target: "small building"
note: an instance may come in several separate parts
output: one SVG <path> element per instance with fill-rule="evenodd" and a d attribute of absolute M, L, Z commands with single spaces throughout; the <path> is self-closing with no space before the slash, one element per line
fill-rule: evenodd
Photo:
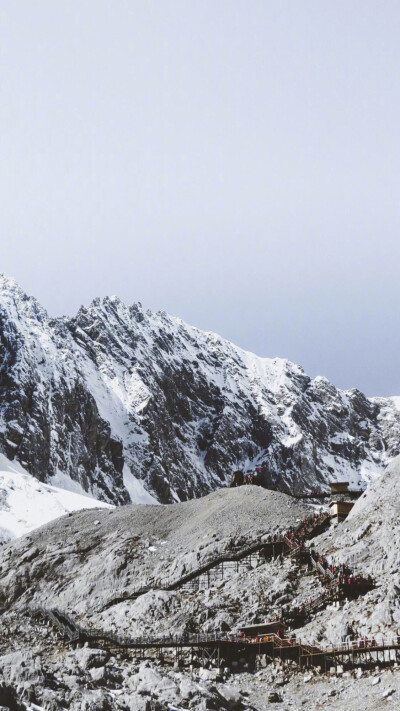
<path fill-rule="evenodd" d="M 329 505 L 331 512 L 331 521 L 342 521 L 347 517 L 354 505 L 355 500 L 360 496 L 362 492 L 349 490 L 349 482 L 341 481 L 343 482 L 333 482 L 330 484 L 331 494 Z"/>
<path fill-rule="evenodd" d="M 273 634 L 278 636 L 282 638 L 285 635 L 287 627 L 285 624 L 279 621 L 275 621 L 273 622 L 266 622 L 245 626 L 239 628 L 239 633 L 245 637 L 250 638 L 262 637 Z"/>
<path fill-rule="evenodd" d="M 337 522 L 342 521 L 346 518 L 352 509 L 354 505 L 354 501 L 340 501 L 334 500 L 330 501 L 329 505 L 331 512 L 331 520 L 334 520 L 336 517 Z"/>

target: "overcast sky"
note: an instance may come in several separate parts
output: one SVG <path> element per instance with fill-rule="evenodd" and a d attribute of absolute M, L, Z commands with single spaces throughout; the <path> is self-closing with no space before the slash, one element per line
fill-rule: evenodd
<path fill-rule="evenodd" d="M 203 329 L 215 331 L 258 355 L 286 357 L 301 364 L 310 375 L 324 374 L 339 387 L 358 387 L 368 394 L 399 394 L 400 154 L 400 1 L 359 0 L 0 0 L 0 202 L 1 270 L 38 298 L 52 315 L 71 314 L 97 296 L 116 294 L 129 303 L 140 300 L 146 308 L 162 308 Z"/>

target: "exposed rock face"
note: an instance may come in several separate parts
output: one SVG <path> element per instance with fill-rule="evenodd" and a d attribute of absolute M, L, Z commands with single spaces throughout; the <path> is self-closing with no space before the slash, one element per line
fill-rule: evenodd
<path fill-rule="evenodd" d="M 127 308 L 118 298 L 95 299 L 88 308 L 81 308 L 75 319 L 50 319 L 35 299 L 26 296 L 15 283 L 2 277 L 0 285 L 0 449 L 11 459 L 16 458 L 27 470 L 44 482 L 59 483 L 69 477 L 97 498 L 114 503 L 127 503 L 143 486 L 162 503 L 198 497 L 226 484 L 233 469 L 264 466 L 264 480 L 284 491 L 306 492 L 325 485 L 331 478 L 345 478 L 357 483 L 382 472 L 390 459 L 400 452 L 400 413 L 393 399 L 369 399 L 356 390 L 341 392 L 323 378 L 310 379 L 300 367 L 285 360 L 259 358 L 210 333 L 205 333 L 161 312 L 145 312 L 139 303 Z"/>
<path fill-rule="evenodd" d="M 29 471 L 42 481 L 51 481 L 51 477 L 60 472 L 79 482 L 86 491 L 91 491 L 99 499 L 121 503 L 129 502 L 129 497 L 123 483 L 123 444 L 112 435 L 110 424 L 101 417 L 95 400 L 75 362 L 76 350 L 67 325 L 63 320 L 52 321 L 36 301 L 28 297 L 12 282 L 4 281 L 0 309 L 0 403 L 1 416 L 0 447 L 9 459 L 15 458 Z"/>

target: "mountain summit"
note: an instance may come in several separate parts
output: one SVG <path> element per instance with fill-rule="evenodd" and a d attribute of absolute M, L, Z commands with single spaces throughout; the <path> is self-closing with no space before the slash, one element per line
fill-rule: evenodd
<path fill-rule="evenodd" d="M 75 318 L 51 318 L 35 299 L 26 295 L 14 281 L 0 276 L 0 451 L 10 460 L 17 460 L 27 471 L 46 484 L 82 491 L 108 503 L 181 501 L 204 495 L 228 483 L 233 469 L 263 466 L 267 483 L 283 491 L 308 492 L 336 478 L 344 478 L 359 486 L 382 472 L 390 459 L 400 452 L 400 412 L 395 398 L 368 398 L 357 390 L 341 391 L 324 378 L 310 379 L 301 367 L 283 359 L 259 358 L 213 333 L 205 333 L 164 312 L 145 311 L 139 303 L 127 307 L 118 297 L 95 298 L 88 307 L 82 307 Z"/>

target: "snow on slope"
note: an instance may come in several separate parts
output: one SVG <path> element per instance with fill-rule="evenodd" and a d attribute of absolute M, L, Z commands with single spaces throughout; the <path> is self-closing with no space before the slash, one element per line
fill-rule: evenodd
<path fill-rule="evenodd" d="M 285 489 L 313 489 L 317 480 L 347 478 L 353 486 L 365 485 L 383 471 L 400 441 L 400 421 L 393 400 L 370 401 L 356 390 L 339 391 L 323 376 L 311 380 L 299 366 L 280 358 L 261 358 L 238 347 L 214 333 L 203 332 L 164 312 L 144 312 L 139 304 L 129 308 L 116 297 L 95 302 L 78 314 L 79 334 L 94 350 L 96 380 L 101 379 L 104 393 L 92 377 L 86 379 L 103 417 L 112 423 L 112 431 L 116 431 L 115 422 L 125 422 L 124 447 L 127 464 L 140 472 L 140 458 L 157 446 L 149 435 L 146 421 L 153 410 L 163 403 L 165 393 L 160 392 L 160 380 L 167 379 L 175 389 L 177 400 L 181 389 L 189 417 L 173 418 L 171 424 L 180 437 L 175 439 L 176 456 L 168 464 L 168 482 L 172 500 L 193 496 L 187 479 L 180 487 L 172 485 L 171 469 L 181 468 L 203 483 L 202 493 L 219 486 L 219 479 L 226 480 L 232 467 L 239 466 L 248 469 L 267 463 L 271 483 Z M 150 474 L 145 479 L 156 492 L 160 485 Z M 109 404 L 119 401 L 120 415 L 116 419 Z M 205 396 L 209 401 L 213 392 L 214 400 L 210 407 L 204 407 Z M 112 343 L 112 349 L 101 347 L 102 339 Z M 203 455 L 198 441 L 205 439 L 206 450 Z M 165 461 L 156 461 L 157 467 L 165 468 Z M 173 474 L 183 481 L 178 471 Z M 378 408 L 384 413 L 379 419 Z"/>
<path fill-rule="evenodd" d="M 44 484 L 29 474 L 16 462 L 10 462 L 4 455 L 0 454 L 0 543 L 7 542 L 39 527 L 69 512 L 82 509 L 103 508 L 115 508 L 110 505 L 93 499 L 84 492 L 78 493 Z M 78 490 L 78 484 L 74 485 Z"/>
<path fill-rule="evenodd" d="M 358 487 L 383 472 L 389 461 L 400 452 L 400 410 L 395 398 L 367 398 L 357 390 L 339 391 L 324 377 L 310 379 L 301 367 L 281 358 L 258 358 L 213 333 L 203 332 L 164 312 L 145 311 L 140 304 L 128 306 L 116 297 L 97 298 L 71 319 L 51 319 L 35 299 L 26 295 L 14 281 L 0 276 L 0 451 L 51 485 L 71 487 L 72 481 L 96 498 L 111 503 L 183 501 L 206 494 L 228 484 L 233 469 L 263 466 L 265 483 L 280 490 L 301 493 L 327 486 L 330 480 L 344 478 Z"/>

